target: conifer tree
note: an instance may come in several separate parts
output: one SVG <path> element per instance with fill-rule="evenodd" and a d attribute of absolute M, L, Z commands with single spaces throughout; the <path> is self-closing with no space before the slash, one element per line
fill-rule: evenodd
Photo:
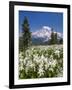
<path fill-rule="evenodd" d="M 58 44 L 57 36 L 57 32 L 56 34 L 55 32 L 54 39 L 55 44 Z"/>
<path fill-rule="evenodd" d="M 52 30 L 51 37 L 50 44 L 55 44 L 55 36 L 53 31 L 53 27 Z"/>
<path fill-rule="evenodd" d="M 31 41 L 31 34 L 29 26 L 28 18 L 25 16 L 24 19 L 22 26 L 23 34 L 23 51 L 24 51 L 29 48 L 27 47 L 30 47 Z"/>
<path fill-rule="evenodd" d="M 59 44 L 63 44 L 63 39 L 62 37 L 59 41 Z"/>
<path fill-rule="evenodd" d="M 51 39 L 50 40 L 50 44 L 57 44 L 58 43 L 57 34 L 58 33 L 54 33 L 54 31 L 52 27 Z"/>

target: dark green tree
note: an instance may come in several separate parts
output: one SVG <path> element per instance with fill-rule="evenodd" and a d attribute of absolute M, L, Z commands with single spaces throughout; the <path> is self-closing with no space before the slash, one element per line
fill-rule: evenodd
<path fill-rule="evenodd" d="M 50 40 L 50 44 L 58 44 L 57 33 L 54 33 L 54 31 L 52 27 L 51 39 Z"/>
<path fill-rule="evenodd" d="M 51 39 L 50 40 L 50 44 L 55 44 L 55 35 L 52 27 Z"/>
<path fill-rule="evenodd" d="M 57 44 L 58 44 L 57 33 L 55 33 L 54 36 L 54 43 Z"/>
<path fill-rule="evenodd" d="M 62 37 L 59 41 L 59 44 L 63 44 L 63 39 Z"/>
<path fill-rule="evenodd" d="M 31 34 L 29 24 L 28 19 L 25 15 L 24 20 L 22 24 L 23 37 L 23 51 L 24 51 L 30 47 L 31 43 Z"/>
<path fill-rule="evenodd" d="M 19 37 L 19 51 L 22 51 L 23 49 L 23 37 Z"/>

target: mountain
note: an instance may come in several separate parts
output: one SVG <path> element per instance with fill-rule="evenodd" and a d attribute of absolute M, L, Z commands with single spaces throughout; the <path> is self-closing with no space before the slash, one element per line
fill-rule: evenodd
<path fill-rule="evenodd" d="M 43 26 L 42 28 L 33 32 L 32 33 L 32 44 L 37 44 L 35 45 L 40 44 L 48 44 L 48 42 L 51 38 L 52 28 L 48 26 Z M 63 34 L 59 32 L 54 31 L 54 33 L 57 33 L 57 38 L 59 39 L 63 38 Z M 22 34 L 21 32 L 19 36 L 20 36 L 21 38 Z"/>
<path fill-rule="evenodd" d="M 34 32 L 32 32 L 32 42 L 35 44 L 44 44 L 48 43 L 48 42 L 51 38 L 52 28 L 47 26 L 43 26 L 41 29 Z M 57 33 L 57 37 L 58 39 L 63 38 L 63 37 L 62 33 L 56 32 L 54 30 L 54 33 Z"/>

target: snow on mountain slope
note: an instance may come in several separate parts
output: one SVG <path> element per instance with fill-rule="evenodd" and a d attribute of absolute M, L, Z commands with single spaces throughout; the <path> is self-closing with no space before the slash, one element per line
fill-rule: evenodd
<path fill-rule="evenodd" d="M 47 26 L 43 26 L 41 29 L 34 32 L 32 32 L 32 38 L 43 38 L 44 41 L 42 42 L 46 42 L 47 41 L 51 38 L 52 28 Z M 61 33 L 57 32 L 58 37 L 57 35 L 58 39 L 63 37 Z M 54 33 L 56 33 L 55 31 Z"/>

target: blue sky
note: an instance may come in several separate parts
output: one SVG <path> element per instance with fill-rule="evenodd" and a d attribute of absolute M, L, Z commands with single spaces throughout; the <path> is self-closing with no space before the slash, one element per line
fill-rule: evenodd
<path fill-rule="evenodd" d="M 29 17 L 28 18 L 28 19 L 30 26 L 30 31 L 33 32 L 42 28 L 42 26 L 48 26 L 54 28 L 54 30 L 59 32 L 63 33 L 63 13 L 51 12 L 39 12 L 25 11 L 19 11 L 19 30 L 22 31 L 22 24 L 25 16 Z"/>

